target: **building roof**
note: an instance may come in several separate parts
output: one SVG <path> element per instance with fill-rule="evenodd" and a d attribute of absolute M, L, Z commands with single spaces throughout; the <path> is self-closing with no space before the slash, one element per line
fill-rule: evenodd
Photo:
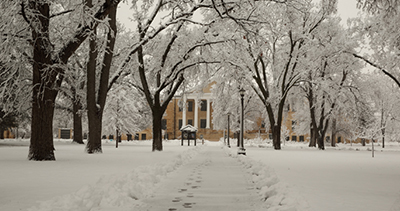
<path fill-rule="evenodd" d="M 184 126 L 179 130 L 184 131 L 193 132 L 197 132 L 197 128 L 191 125 L 188 125 Z"/>

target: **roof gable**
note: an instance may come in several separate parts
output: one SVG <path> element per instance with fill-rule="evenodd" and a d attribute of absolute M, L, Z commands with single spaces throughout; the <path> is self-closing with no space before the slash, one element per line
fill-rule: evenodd
<path fill-rule="evenodd" d="M 197 132 L 197 128 L 191 125 L 185 125 L 187 126 L 183 126 L 180 130 L 182 131 Z"/>

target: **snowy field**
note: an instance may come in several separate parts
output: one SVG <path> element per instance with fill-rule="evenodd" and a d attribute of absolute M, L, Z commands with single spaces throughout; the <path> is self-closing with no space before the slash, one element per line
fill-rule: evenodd
<path fill-rule="evenodd" d="M 387 144 L 383 150 L 381 146 L 375 145 L 375 157 L 372 158 L 371 144 L 364 147 L 358 144 L 353 144 L 353 146 L 342 144 L 335 148 L 329 147 L 324 151 L 308 148 L 307 145 L 297 144 L 284 145 L 282 151 L 268 150 L 256 147 L 248 147 L 248 157 L 255 160 L 263 162 L 273 170 L 281 181 L 284 181 L 298 191 L 307 200 L 309 205 L 316 211 L 322 210 L 327 211 L 384 211 L 400 211 L 400 147 L 398 142 Z"/>
<path fill-rule="evenodd" d="M 5 140 L 0 142 L 0 210 L 10 211 L 26 210 L 131 210 L 132 206 L 140 208 L 142 200 L 149 197 L 168 175 L 172 174 L 208 147 L 181 147 L 179 141 L 164 142 L 164 152 L 151 153 L 151 142 L 123 142 L 117 150 L 113 142 L 104 142 L 103 147 L 103 154 L 89 155 L 84 152 L 84 145 L 70 144 L 70 141 L 55 141 L 57 162 L 36 162 L 27 160 L 28 141 Z M 286 143 L 281 151 L 276 151 L 261 142 L 251 141 L 246 144 L 247 157 L 235 156 L 236 146 L 230 149 L 218 147 L 238 160 L 256 184 L 260 184 L 258 188 L 260 200 L 266 197 L 265 203 L 270 203 L 271 210 L 338 210 L 347 211 L 386 210 L 391 211 L 400 210 L 400 147 L 398 143 L 391 143 L 384 149 L 376 145 L 375 158 L 371 157 L 371 145 L 364 147 L 357 145 L 340 145 L 336 148 L 328 148 L 324 151 L 309 148 L 303 143 Z M 274 200 L 281 205 L 283 200 L 288 206 L 273 207 Z M 220 143 L 205 143 L 209 145 L 215 145 Z"/>
<path fill-rule="evenodd" d="M 25 210 L 37 204 L 35 202 L 49 200 L 56 196 L 60 196 L 81 190 L 87 186 L 98 183 L 100 179 L 109 179 L 113 178 L 117 179 L 137 168 L 150 166 L 156 163 L 165 163 L 173 161 L 176 157 L 188 149 L 180 147 L 177 142 L 173 143 L 165 143 L 164 152 L 159 152 L 151 153 L 151 142 L 136 143 L 130 142 L 130 144 L 122 143 L 117 150 L 113 142 L 103 143 L 103 154 L 97 154 L 91 155 L 84 153 L 84 145 L 70 144 L 70 141 L 55 140 L 56 156 L 57 162 L 36 162 L 27 160 L 29 142 L 25 141 L 15 143 L 14 140 L 0 142 L 0 211 L 10 211 Z M 11 147 L 10 144 L 26 145 L 21 147 Z"/>

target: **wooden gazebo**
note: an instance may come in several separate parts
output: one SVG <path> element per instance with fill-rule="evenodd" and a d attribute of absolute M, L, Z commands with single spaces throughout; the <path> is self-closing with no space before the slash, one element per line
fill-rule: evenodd
<path fill-rule="evenodd" d="M 187 139 L 188 141 L 188 146 L 190 146 L 190 140 L 193 139 L 194 141 L 194 146 L 196 146 L 196 138 L 197 128 L 191 125 L 185 125 L 187 126 L 183 126 L 180 130 L 182 132 L 181 137 L 181 146 L 183 146 L 184 139 Z"/>

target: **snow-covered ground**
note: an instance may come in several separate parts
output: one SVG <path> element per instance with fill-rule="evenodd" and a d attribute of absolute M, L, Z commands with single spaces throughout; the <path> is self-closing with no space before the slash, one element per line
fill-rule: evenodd
<path fill-rule="evenodd" d="M 255 147 L 250 147 L 247 149 L 249 158 L 262 162 L 273 169 L 281 180 L 286 182 L 299 191 L 302 196 L 307 200 L 309 205 L 316 211 L 320 210 L 329 211 L 345 210 L 346 211 L 371 211 L 384 210 L 391 211 L 400 210 L 400 147 L 398 142 L 387 144 L 383 150 L 381 146 L 376 145 L 375 148 L 374 158 L 372 158 L 371 144 L 363 147 L 359 144 L 353 144 L 353 146 L 342 144 L 335 148 L 329 147 L 324 151 L 308 148 L 307 145 L 289 143 L 280 151 Z"/>
<path fill-rule="evenodd" d="M 53 162 L 36 162 L 27 160 L 28 151 L 27 140 L 16 142 L 13 140 L 0 141 L 0 211 L 7 211 L 26 210 L 35 205 L 39 201 L 43 201 L 51 199 L 54 197 L 72 193 L 94 184 L 98 183 L 100 179 L 118 179 L 135 169 L 142 168 L 147 168 L 154 164 L 161 164 L 171 162 L 188 149 L 180 147 L 178 142 L 165 143 L 164 150 L 166 151 L 151 153 L 151 142 L 133 142 L 120 144 L 118 149 L 115 148 L 115 142 L 103 143 L 103 153 L 89 155 L 84 152 L 84 145 L 70 144 L 71 140 L 55 140 L 56 156 L 57 161 Z M 12 147 L 8 144 L 26 145 L 24 146 Z"/>
<path fill-rule="evenodd" d="M 228 148 L 217 147 L 215 143 L 210 143 L 205 147 L 181 147 L 179 141 L 164 142 L 164 152 L 151 152 L 151 142 L 123 142 L 117 150 L 113 142 L 103 143 L 103 154 L 87 155 L 83 145 L 70 144 L 70 141 L 55 141 L 57 162 L 36 162 L 27 160 L 28 141 L 0 140 L 0 210 L 12 211 L 18 210 L 130 210 L 135 206 L 138 211 L 144 202 L 156 192 L 157 187 L 167 182 L 177 172 L 185 170 L 182 166 L 191 164 L 191 159 L 206 155 L 204 151 L 217 148 L 242 166 L 258 195 L 258 200 L 271 210 L 375 210 L 400 210 L 400 147 L 398 143 L 387 144 L 386 149 L 376 146 L 375 158 L 371 158 L 371 145 L 364 147 L 357 145 L 343 145 L 323 151 L 308 148 L 305 143 L 286 143 L 282 150 L 276 151 L 262 141 L 250 141 L 246 144 L 247 156 L 236 156 L 236 147 Z M 207 169 L 218 168 L 212 165 L 201 170 L 205 176 Z M 23 146 L 9 146 L 17 144 Z M 213 165 L 218 165 L 215 161 Z"/>

